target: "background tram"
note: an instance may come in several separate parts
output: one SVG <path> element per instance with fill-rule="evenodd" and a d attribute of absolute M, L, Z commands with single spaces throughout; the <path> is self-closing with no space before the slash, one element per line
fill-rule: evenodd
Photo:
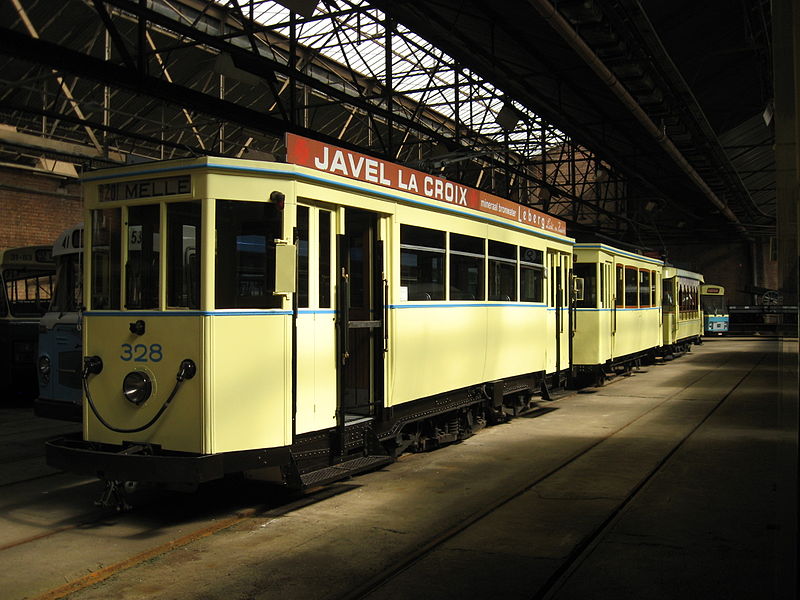
<path fill-rule="evenodd" d="M 51 301 L 47 312 L 40 321 L 38 341 L 38 372 L 39 394 L 34 403 L 35 414 L 42 417 L 75 421 L 80 421 L 82 416 L 81 403 L 82 394 L 81 385 L 82 349 L 81 319 L 83 266 L 83 223 L 63 231 L 53 246 L 53 257 L 56 263 L 56 277 Z"/>
<path fill-rule="evenodd" d="M 31 401 L 37 396 L 37 343 L 39 320 L 46 311 L 50 301 L 55 272 L 55 267 L 52 257 L 52 248 L 48 246 L 33 246 L 0 251 L 0 383 L 0 401 Z"/>
<path fill-rule="evenodd" d="M 720 336 L 726 334 L 729 330 L 729 317 L 728 310 L 725 298 L 725 292 L 724 287 L 719 285 L 703 284 L 700 290 L 701 306 L 703 314 L 704 332 L 705 335 L 716 335 Z"/>
<path fill-rule="evenodd" d="M 576 244 L 574 248 L 574 274 L 581 282 L 582 293 L 575 300 L 575 329 L 573 337 L 573 369 L 578 383 L 600 384 L 607 375 L 622 370 L 627 370 L 643 361 L 652 361 L 662 342 L 661 293 L 662 261 L 601 244 Z"/>
<path fill-rule="evenodd" d="M 464 438 L 486 424 L 528 407 L 533 396 L 563 382 L 570 370 L 570 318 L 568 297 L 573 243 L 559 220 L 420 172 L 328 146 L 307 166 L 215 158 L 190 159 L 100 171 L 83 179 L 87 212 L 83 382 L 85 394 L 82 437 L 49 442 L 48 463 L 61 468 L 100 475 L 103 479 L 196 483 L 240 471 L 307 487 L 390 461 L 388 454 Z"/>
<path fill-rule="evenodd" d="M 692 344 L 702 343 L 703 327 L 702 309 L 700 303 L 700 288 L 703 283 L 703 275 L 669 266 L 664 268 L 663 279 L 663 352 L 667 356 L 689 351 Z"/>

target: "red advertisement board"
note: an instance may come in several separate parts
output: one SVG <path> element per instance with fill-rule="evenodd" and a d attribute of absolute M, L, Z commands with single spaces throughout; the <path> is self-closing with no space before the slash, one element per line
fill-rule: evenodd
<path fill-rule="evenodd" d="M 567 234 L 565 221 L 506 199 L 432 175 L 390 162 L 341 148 L 315 140 L 286 133 L 287 162 L 360 181 L 383 186 L 391 189 L 410 193 L 429 199 L 476 210 L 509 220 L 563 235 Z"/>

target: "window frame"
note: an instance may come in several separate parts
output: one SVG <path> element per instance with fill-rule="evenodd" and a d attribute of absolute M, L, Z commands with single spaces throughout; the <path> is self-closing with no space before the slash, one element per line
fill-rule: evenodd
<path fill-rule="evenodd" d="M 400 223 L 399 239 L 400 267 L 400 288 L 406 288 L 406 294 L 402 300 L 412 302 L 423 302 L 446 301 L 447 297 L 447 233 L 443 231 L 406 223 Z M 403 284 L 409 280 L 404 278 L 404 270 L 403 259 L 404 251 L 411 253 L 424 253 L 428 255 L 442 255 L 441 266 L 436 270 L 440 276 L 441 280 L 439 284 L 433 277 L 431 281 L 415 282 L 421 286 L 428 285 L 432 286 L 429 291 L 422 292 L 428 297 L 418 297 L 418 293 L 412 294 L 412 286 Z M 428 232 L 441 234 L 442 246 L 428 246 L 403 242 L 404 228 L 408 235 L 415 232 L 424 235 Z M 432 294 L 436 285 L 440 285 L 439 293 Z M 416 269 L 421 269 L 419 261 L 417 261 Z M 419 254 L 414 255 L 419 258 Z"/>

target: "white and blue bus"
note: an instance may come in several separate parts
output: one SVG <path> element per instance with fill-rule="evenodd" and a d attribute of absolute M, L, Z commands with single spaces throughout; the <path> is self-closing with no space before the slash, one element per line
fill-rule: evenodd
<path fill-rule="evenodd" d="M 704 336 L 715 335 L 720 336 L 726 334 L 729 330 L 729 315 L 725 299 L 725 290 L 723 286 L 717 285 L 705 284 L 701 286 L 701 302 L 703 314 L 704 328 Z"/>
<path fill-rule="evenodd" d="M 82 396 L 81 384 L 82 338 L 81 328 L 83 223 L 63 231 L 53 246 L 53 256 L 56 262 L 56 281 L 48 311 L 42 318 L 39 325 L 39 348 L 38 363 L 39 395 L 34 404 L 35 414 L 43 417 L 74 421 L 80 421 Z"/>

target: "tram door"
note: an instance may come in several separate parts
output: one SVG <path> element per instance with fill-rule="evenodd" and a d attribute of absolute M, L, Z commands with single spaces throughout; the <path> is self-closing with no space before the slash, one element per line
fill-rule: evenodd
<path fill-rule="evenodd" d="M 553 326 L 552 332 L 555 344 L 555 371 L 558 372 L 569 367 L 570 362 L 569 349 L 570 326 L 568 305 L 567 301 L 568 297 L 569 255 L 562 252 L 548 251 L 549 289 L 548 308 L 555 314 L 551 322 Z"/>
<path fill-rule="evenodd" d="M 604 324 L 598 332 L 600 339 L 600 343 L 603 348 L 603 356 L 613 356 L 613 348 L 614 338 L 616 331 L 616 311 L 613 262 L 606 260 L 600 263 L 600 301 L 601 315 L 600 322 Z"/>
<path fill-rule="evenodd" d="M 337 348 L 339 395 L 337 415 L 337 424 L 340 428 L 348 423 L 369 417 L 379 418 L 383 404 L 383 366 L 385 294 L 383 244 L 379 237 L 379 218 L 377 214 L 348 207 L 345 211 L 345 234 L 339 235 L 337 258 L 338 275 L 337 290 L 337 310 L 338 340 Z"/>

